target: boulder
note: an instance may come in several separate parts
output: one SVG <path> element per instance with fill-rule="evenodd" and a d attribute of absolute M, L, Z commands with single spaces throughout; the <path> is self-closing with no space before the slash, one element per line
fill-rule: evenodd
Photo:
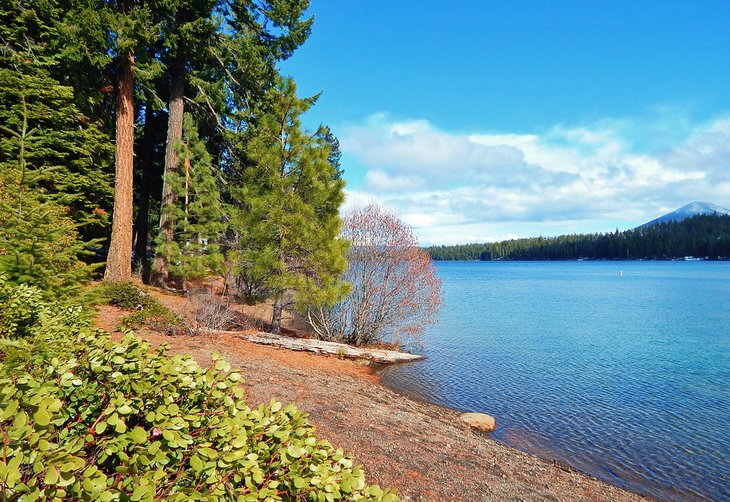
<path fill-rule="evenodd" d="M 496 426 L 496 421 L 494 417 L 483 413 L 469 412 L 470 413 L 465 413 L 460 416 L 460 421 L 464 424 L 481 432 L 491 432 L 495 430 Z"/>

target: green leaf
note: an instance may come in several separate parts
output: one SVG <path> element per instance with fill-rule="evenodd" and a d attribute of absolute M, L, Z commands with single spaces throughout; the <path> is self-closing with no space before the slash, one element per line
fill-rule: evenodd
<path fill-rule="evenodd" d="M 287 448 L 287 454 L 292 457 L 294 458 L 298 458 L 305 454 L 306 454 L 306 450 L 303 448 L 299 446 L 295 445 L 289 445 Z"/>
<path fill-rule="evenodd" d="M 123 420 L 119 420 L 114 426 L 115 432 L 119 433 L 123 433 L 126 432 L 127 428 L 126 424 Z"/>
<path fill-rule="evenodd" d="M 132 494 L 131 499 L 133 501 L 139 501 L 146 496 L 149 491 L 149 487 L 144 485 L 141 485 L 136 487 Z"/>
<path fill-rule="evenodd" d="M 59 472 L 52 466 L 48 468 L 44 477 L 44 483 L 47 485 L 54 485 L 58 482 L 59 478 Z"/>
<path fill-rule="evenodd" d="M 98 434 L 102 434 L 107 428 L 107 422 L 103 421 L 99 422 L 95 425 L 95 432 Z"/>
<path fill-rule="evenodd" d="M 59 480 L 57 484 L 62 487 L 68 486 L 74 483 L 76 479 L 72 472 L 61 472 L 61 475 Z"/>
<path fill-rule="evenodd" d="M 135 427 L 129 434 L 129 435 L 135 443 L 140 444 L 145 443 L 147 440 L 148 434 L 143 428 L 139 427 Z"/>
<path fill-rule="evenodd" d="M 51 417 L 45 409 L 39 408 L 33 415 L 34 422 L 38 425 L 44 427 L 49 425 Z"/>
<path fill-rule="evenodd" d="M 201 472 L 203 470 L 204 466 L 203 462 L 201 460 L 197 455 L 193 455 L 190 459 L 190 465 L 193 470 L 197 473 Z"/>
<path fill-rule="evenodd" d="M 3 415 L 2 413 L 3 418 L 8 419 L 14 416 L 18 409 L 18 401 L 16 400 L 10 400 L 4 410 Z"/>
<path fill-rule="evenodd" d="M 215 362 L 215 369 L 221 371 L 228 372 L 231 368 L 230 364 L 226 361 L 222 359 L 219 360 Z"/>
<path fill-rule="evenodd" d="M 264 478 L 263 473 L 260 469 L 256 469 L 252 474 L 252 478 L 253 480 L 256 484 L 260 484 L 262 483 Z"/>

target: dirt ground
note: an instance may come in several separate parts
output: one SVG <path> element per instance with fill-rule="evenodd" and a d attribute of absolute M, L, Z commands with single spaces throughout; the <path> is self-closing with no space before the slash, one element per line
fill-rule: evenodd
<path fill-rule="evenodd" d="M 244 376 L 250 405 L 275 399 L 285 404 L 292 402 L 308 413 L 319 437 L 343 448 L 364 466 L 368 482 L 394 488 L 405 501 L 526 501 L 549 500 L 572 501 L 637 501 L 646 499 L 553 463 L 514 449 L 460 425 L 456 411 L 410 399 L 385 387 L 367 366 L 346 360 L 256 345 L 231 334 L 184 336 L 169 336 L 143 330 L 139 335 L 153 344 L 168 343 L 173 353 L 188 353 L 202 364 L 207 365 L 213 352 L 221 353 Z M 123 313 L 111 307 L 101 307 L 97 325 L 112 332 Z M 179 312 L 185 312 L 185 301 L 182 297 L 157 294 L 161 300 Z M 263 310 L 245 312 L 263 325 Z"/>

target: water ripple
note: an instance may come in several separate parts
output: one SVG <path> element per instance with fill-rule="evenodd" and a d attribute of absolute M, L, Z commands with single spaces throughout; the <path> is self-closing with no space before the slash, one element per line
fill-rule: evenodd
<path fill-rule="evenodd" d="M 428 334 L 424 362 L 386 369 L 382 375 L 384 382 L 425 399 L 459 409 L 484 411 L 496 417 L 499 429 L 493 435 L 501 441 L 544 457 L 559 460 L 585 472 L 628 489 L 669 500 L 730 500 L 730 287 L 730 263 L 620 263 L 625 277 L 614 274 L 616 263 L 448 263 L 437 266 L 444 285 L 445 305 L 441 320 Z"/>

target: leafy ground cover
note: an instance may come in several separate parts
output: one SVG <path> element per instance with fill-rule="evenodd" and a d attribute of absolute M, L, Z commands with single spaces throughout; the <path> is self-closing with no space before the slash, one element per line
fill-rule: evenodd
<path fill-rule="evenodd" d="M 245 401 L 241 375 L 217 355 L 209 367 L 202 367 L 188 355 L 169 356 L 165 345 L 151 351 L 149 344 L 130 334 L 115 342 L 108 333 L 92 328 L 74 316 L 64 324 L 50 314 L 54 310 L 40 300 L 14 324 L 25 328 L 4 329 L 4 340 L 29 348 L 35 325 L 55 321 L 54 339 L 70 343 L 64 352 L 39 353 L 45 364 L 28 364 L 29 359 L 4 357 L 8 350 L 0 347 L 0 367 L 7 376 L 0 378 L 0 497 L 4 500 L 274 500 L 398 500 L 395 493 L 366 484 L 362 468 L 329 442 L 318 440 L 304 413 L 293 405 L 283 406 L 275 401 L 252 408 Z M 5 286 L 5 295 L 28 294 L 28 289 Z"/>

